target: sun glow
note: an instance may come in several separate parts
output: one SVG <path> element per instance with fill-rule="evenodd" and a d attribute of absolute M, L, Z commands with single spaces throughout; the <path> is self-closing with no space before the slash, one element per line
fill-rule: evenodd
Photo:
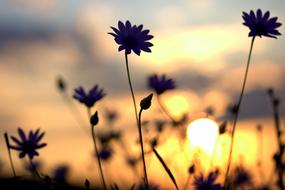
<path fill-rule="evenodd" d="M 190 145 L 193 145 L 200 148 L 209 154 L 213 151 L 215 144 L 216 139 L 218 135 L 218 126 L 216 122 L 208 118 L 200 118 L 198 119 L 193 121 L 188 125 L 187 132 L 187 136 L 190 142 Z"/>

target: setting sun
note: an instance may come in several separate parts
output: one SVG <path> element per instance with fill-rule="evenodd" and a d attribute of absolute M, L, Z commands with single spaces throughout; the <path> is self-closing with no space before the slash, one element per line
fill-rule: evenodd
<path fill-rule="evenodd" d="M 188 125 L 187 134 L 190 144 L 200 148 L 205 151 L 205 152 L 210 154 L 213 150 L 215 145 L 215 141 L 218 134 L 218 126 L 216 122 L 208 118 L 200 118 L 198 119 L 193 121 Z"/>

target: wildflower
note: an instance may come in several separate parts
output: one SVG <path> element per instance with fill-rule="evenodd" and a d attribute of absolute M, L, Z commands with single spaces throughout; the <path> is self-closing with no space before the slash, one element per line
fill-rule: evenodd
<path fill-rule="evenodd" d="M 210 172 L 208 176 L 208 177 L 203 178 L 205 177 L 201 174 L 199 177 L 195 177 L 194 180 L 194 182 L 195 190 L 221 190 L 222 188 L 220 184 L 216 184 L 214 183 L 218 176 L 219 175 L 215 172 Z"/>
<path fill-rule="evenodd" d="M 65 81 L 62 77 L 59 76 L 56 81 L 56 83 L 57 87 L 60 92 L 65 92 L 67 87 L 67 85 Z"/>
<path fill-rule="evenodd" d="M 113 36 L 115 41 L 119 45 L 118 51 L 126 50 L 125 51 L 126 54 L 130 54 L 131 52 L 132 51 L 138 55 L 140 55 L 141 51 L 150 52 L 151 52 L 150 48 L 154 45 L 148 41 L 153 38 L 153 36 L 149 34 L 149 30 L 143 30 L 143 25 L 138 25 L 140 26 L 133 25 L 133 27 L 129 21 L 127 21 L 124 25 L 120 20 L 118 23 L 118 29 L 114 27 L 110 28 L 115 32 L 113 33 L 107 33 Z"/>
<path fill-rule="evenodd" d="M 260 37 L 264 36 L 268 37 L 277 38 L 276 36 L 282 34 L 276 29 L 282 25 L 282 24 L 277 22 L 277 17 L 274 17 L 270 18 L 270 12 L 268 11 L 266 11 L 264 15 L 263 15 L 261 10 L 259 8 L 256 13 L 256 14 L 251 10 L 249 14 L 245 12 L 243 12 L 243 16 L 244 23 L 242 23 L 250 29 L 248 36 L 253 37 L 259 36 Z"/>
<path fill-rule="evenodd" d="M 18 146 L 14 146 L 10 145 L 10 148 L 16 150 L 20 152 L 19 156 L 20 158 L 24 158 L 27 153 L 30 159 L 33 159 L 34 156 L 38 156 L 39 154 L 36 150 L 44 147 L 48 144 L 44 143 L 40 143 L 40 142 L 43 137 L 45 133 L 40 133 L 40 129 L 37 129 L 34 133 L 32 130 L 30 131 L 28 136 L 25 135 L 24 131 L 20 128 L 18 128 L 18 133 L 20 137 L 20 139 L 15 138 L 17 137 L 12 136 L 11 138 L 17 145 Z"/>
<path fill-rule="evenodd" d="M 91 108 L 95 103 L 101 99 L 106 95 L 103 90 L 104 89 L 99 89 L 98 85 L 96 85 L 89 91 L 88 95 L 85 91 L 81 86 L 75 89 L 73 97 L 79 101 L 80 102 L 84 104 L 89 108 Z"/>
<path fill-rule="evenodd" d="M 190 174 L 194 174 L 195 172 L 195 165 L 193 163 L 188 169 L 188 173 Z"/>
<path fill-rule="evenodd" d="M 149 109 L 150 105 L 151 107 L 151 102 L 153 94 L 151 92 L 151 94 L 141 100 L 140 105 L 140 106 L 142 110 L 146 110 Z"/>
<path fill-rule="evenodd" d="M 113 150 L 109 147 L 104 147 L 99 151 L 98 155 L 99 154 L 100 159 L 107 161 L 108 160 L 112 157 L 113 153 Z"/>
<path fill-rule="evenodd" d="M 248 172 L 247 170 L 246 170 L 242 167 L 238 167 L 235 169 L 234 178 L 234 184 L 237 185 L 242 185 L 251 183 L 251 176 Z"/>
<path fill-rule="evenodd" d="M 151 75 L 148 79 L 148 84 L 151 89 L 152 89 L 159 95 L 163 93 L 168 90 L 174 89 L 176 87 L 174 81 L 171 79 L 166 78 L 166 75 L 163 74 L 160 78 L 157 74 L 153 74 L 155 75 Z"/>
<path fill-rule="evenodd" d="M 93 126 L 97 125 L 99 121 L 98 112 L 97 110 L 90 118 L 90 122 L 92 126 Z"/>
<path fill-rule="evenodd" d="M 57 182 L 66 182 L 67 176 L 69 172 L 70 168 L 69 169 L 68 165 L 59 165 L 61 166 L 58 166 L 54 169 L 53 174 L 52 176 L 54 176 L 51 178 Z"/>

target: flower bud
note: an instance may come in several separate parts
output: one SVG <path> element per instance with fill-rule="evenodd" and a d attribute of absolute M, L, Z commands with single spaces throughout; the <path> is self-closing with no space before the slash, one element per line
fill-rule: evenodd
<path fill-rule="evenodd" d="M 151 93 L 150 95 L 146 97 L 141 100 L 140 105 L 141 109 L 146 110 L 151 106 L 151 102 L 153 94 Z"/>
<path fill-rule="evenodd" d="M 94 126 L 98 124 L 99 120 L 98 116 L 98 112 L 96 111 L 90 118 L 90 122 L 92 126 Z"/>

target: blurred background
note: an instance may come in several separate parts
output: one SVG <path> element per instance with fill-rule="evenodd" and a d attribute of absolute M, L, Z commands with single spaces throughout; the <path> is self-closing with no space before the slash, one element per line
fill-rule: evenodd
<path fill-rule="evenodd" d="M 174 117 L 180 118 L 185 112 L 190 119 L 188 124 L 195 119 L 205 116 L 204 111 L 211 108 L 215 111 L 212 117 L 218 124 L 222 122 L 228 107 L 236 101 L 240 90 L 250 43 L 248 36 L 248 28 L 242 25 L 242 11 L 248 12 L 260 8 L 264 11 L 269 10 L 272 16 L 277 16 L 282 24 L 285 20 L 285 4 L 283 0 L 268 1 L 264 0 L 239 1 L 217 0 L 185 0 L 173 1 L 167 0 L 145 1 L 111 0 L 107 1 L 89 0 L 0 0 L 0 124 L 1 135 L 6 131 L 16 136 L 16 128 L 21 127 L 27 130 L 40 128 L 47 133 L 44 140 L 49 145 L 40 151 L 40 159 L 44 164 L 42 171 L 48 173 L 55 165 L 66 164 L 70 166 L 70 178 L 75 183 L 83 183 L 86 178 L 97 181 L 98 177 L 96 161 L 92 159 L 93 146 L 90 135 L 79 127 L 89 130 L 86 108 L 73 99 L 69 104 L 56 87 L 56 81 L 60 76 L 67 82 L 67 94 L 72 97 L 73 89 L 81 85 L 88 89 L 97 84 L 105 89 L 107 96 L 93 109 L 99 111 L 100 123 L 98 130 L 104 131 L 108 126 L 103 114 L 108 110 L 116 111 L 119 117 L 113 128 L 123 131 L 126 144 L 133 144 L 128 150 L 139 153 L 139 149 L 135 145 L 137 134 L 126 73 L 123 53 L 118 51 L 112 36 L 106 34 L 111 31 L 110 26 L 117 26 L 118 21 L 130 20 L 132 24 L 142 24 L 154 35 L 152 53 L 142 53 L 141 56 L 130 55 L 129 59 L 131 73 L 137 101 L 151 92 L 147 87 L 147 77 L 154 73 L 165 74 L 175 80 L 178 89 L 162 95 L 163 103 Z M 256 127 L 259 123 L 264 127 L 263 166 L 266 170 L 273 170 L 272 157 L 277 148 L 270 101 L 266 91 L 270 87 L 276 89 L 276 95 L 282 99 L 285 94 L 284 76 L 285 72 L 285 59 L 284 48 L 285 40 L 284 35 L 276 39 L 258 38 L 255 42 L 252 62 L 238 126 L 234 155 L 236 165 L 241 162 L 246 166 L 251 166 L 252 174 L 257 171 L 256 163 L 258 142 Z M 118 173 L 118 168 L 127 168 L 119 156 L 104 165 L 108 182 L 127 183 L 132 170 Z M 187 167 L 192 163 L 191 154 L 196 151 L 190 148 L 182 151 L 190 158 L 178 157 L 172 160 L 170 165 L 181 184 L 187 176 Z M 166 175 L 156 160 L 152 157 L 153 161 L 149 165 L 150 177 L 160 185 L 172 186 Z M 6 175 L 11 175 L 4 139 L 0 139 L 0 151 L 2 166 L 2 172 Z M 224 136 L 225 148 L 217 152 L 217 165 L 224 167 L 228 149 L 229 136 Z M 173 154 L 171 147 L 176 150 L 181 145 L 173 139 L 169 144 L 158 148 L 165 158 Z M 144 116 L 145 121 L 164 117 L 160 114 L 152 115 L 159 109 L 155 99 L 151 108 Z M 16 152 L 12 155 L 20 172 L 22 167 Z M 280 113 L 285 114 L 285 106 L 281 102 Z M 279 30 L 283 35 L 285 30 L 282 25 Z M 120 156 L 121 150 L 115 152 Z M 202 152 L 208 151 L 202 147 Z M 135 180 L 139 178 L 132 175 Z"/>

